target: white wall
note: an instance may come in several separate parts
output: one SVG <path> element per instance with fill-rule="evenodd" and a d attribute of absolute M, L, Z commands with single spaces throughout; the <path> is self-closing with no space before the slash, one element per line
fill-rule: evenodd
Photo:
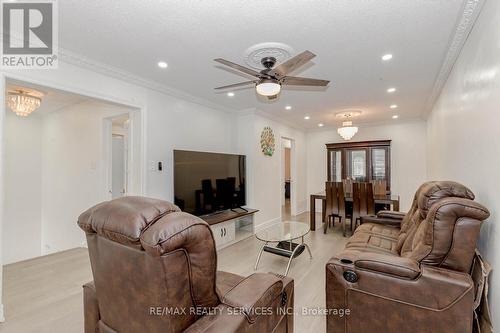
<path fill-rule="evenodd" d="M 498 225 L 500 214 L 500 176 L 498 172 L 500 168 L 500 132 L 499 128 L 500 124 L 500 5 L 500 1 L 487 1 L 476 23 L 428 120 L 428 173 L 430 179 L 450 179 L 458 181 L 469 187 L 476 195 L 476 201 L 486 206 L 491 211 L 491 217 L 483 224 L 479 248 L 493 267 L 491 279 L 490 298 L 492 306 L 494 324 L 498 325 L 500 316 L 500 275 L 498 271 L 500 267 L 500 229 Z"/>
<path fill-rule="evenodd" d="M 173 202 L 173 150 L 177 149 L 229 153 L 236 153 L 233 137 L 234 116 L 226 112 L 218 111 L 213 109 L 174 98 L 151 90 L 148 94 L 148 109 L 147 126 L 145 132 L 147 139 L 147 160 L 149 164 L 153 161 L 163 161 L 163 172 L 153 171 L 148 171 L 146 194 L 152 197 L 162 198 Z"/>
<path fill-rule="evenodd" d="M 382 140 L 391 139 L 391 191 L 395 194 L 400 195 L 400 209 L 405 212 L 410 206 L 417 187 L 426 180 L 426 129 L 424 121 L 404 122 L 395 121 L 391 124 L 374 126 L 359 126 L 359 131 L 351 141 Z M 330 143 L 344 142 L 335 129 L 326 129 L 307 132 L 307 194 L 320 192 L 324 190 L 324 184 L 327 179 L 327 153 L 325 144 Z M 317 204 L 317 209 L 322 208 Z"/>
<path fill-rule="evenodd" d="M 5 116 L 4 138 L 5 142 L 5 164 L 4 175 L 5 179 L 4 224 L 4 236 L 2 243 L 4 264 L 31 258 L 40 255 L 41 247 L 41 178 L 42 170 L 41 166 L 42 158 L 42 119 L 38 114 L 27 117 L 20 117 L 9 111 Z"/>
<path fill-rule="evenodd" d="M 103 103 L 91 101 L 74 105 L 43 116 L 42 123 L 42 181 L 42 210 L 41 229 L 42 255 L 84 245 L 85 237 L 81 230 L 76 224 L 76 219 L 81 212 L 107 198 L 104 190 L 107 180 L 105 174 L 104 145 L 104 118 L 129 112 L 129 108 L 121 107 Z M 17 238 L 18 236 L 14 234 L 10 237 Z"/>
<path fill-rule="evenodd" d="M 239 116 L 237 120 L 237 149 L 247 155 L 248 199 L 248 206 L 261 210 L 257 213 L 255 225 L 258 230 L 268 224 L 277 221 L 281 218 L 281 201 L 283 185 L 281 181 L 281 162 L 282 156 L 281 137 L 292 139 L 295 146 L 296 157 L 291 159 L 296 161 L 294 174 L 292 165 L 292 177 L 293 181 L 291 195 L 295 196 L 296 208 L 292 207 L 292 214 L 300 213 L 306 210 L 306 165 L 305 161 L 306 151 L 305 132 L 264 116 L 259 111 L 253 111 Z M 276 141 L 276 149 L 273 156 L 266 156 L 261 152 L 260 141 L 261 132 L 267 125 L 273 129 Z"/>

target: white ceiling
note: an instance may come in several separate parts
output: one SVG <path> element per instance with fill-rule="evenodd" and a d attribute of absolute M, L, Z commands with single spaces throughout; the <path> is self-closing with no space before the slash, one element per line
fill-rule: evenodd
<path fill-rule="evenodd" d="M 400 114 L 398 121 L 422 117 L 426 106 L 463 12 L 464 0 L 359 0 L 273 1 L 263 0 L 241 1 L 230 0 L 204 1 L 117 0 L 113 1 L 85 0 L 67 0 L 59 2 L 60 19 L 59 23 L 60 47 L 94 60 L 110 65 L 233 110 L 256 108 L 304 128 L 316 128 L 320 121 L 327 126 L 337 126 L 340 122 L 333 114 L 344 109 L 361 109 L 364 113 L 355 121 L 359 123 L 373 123 L 392 120 L 392 114 Z M 293 74 L 308 77 L 332 80 L 327 89 L 307 90 L 285 88 L 277 101 L 269 102 L 257 98 L 253 89 L 237 89 L 233 98 L 214 91 L 213 87 L 245 81 L 249 78 L 223 69 L 212 59 L 220 57 L 245 65 L 245 51 L 250 47 L 261 42 L 278 42 L 288 44 L 296 54 L 307 49 L 318 55 L 312 62 Z M 390 62 L 381 62 L 381 55 L 391 53 L 395 56 Z M 156 64 L 161 60 L 168 62 L 168 69 L 160 70 Z M 388 87 L 397 87 L 397 92 L 391 95 L 386 92 Z M 395 111 L 388 107 L 395 103 L 400 107 Z M 303 119 L 306 113 L 312 117 L 308 122 Z M 291 105 L 293 109 L 286 112 L 285 105 Z"/>

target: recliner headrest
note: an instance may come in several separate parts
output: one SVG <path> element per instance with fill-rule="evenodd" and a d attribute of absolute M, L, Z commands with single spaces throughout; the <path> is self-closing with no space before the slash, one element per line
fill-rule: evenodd
<path fill-rule="evenodd" d="M 169 202 L 161 200 L 135 196 L 128 196 L 101 203 L 89 209 L 80 215 L 78 219 L 78 226 L 87 233 L 96 233 L 101 236 L 111 240 L 122 244 L 140 247 L 140 236 L 149 226 L 167 214 L 174 212 L 180 212 L 180 208 Z"/>
<path fill-rule="evenodd" d="M 463 198 L 467 199 L 474 200 L 475 196 L 471 190 L 465 186 L 459 183 L 451 181 L 433 181 L 424 183 L 419 189 L 418 192 L 418 207 L 420 211 L 421 218 L 425 218 L 429 210 L 433 204 L 440 200 L 444 198 L 451 197 Z"/>

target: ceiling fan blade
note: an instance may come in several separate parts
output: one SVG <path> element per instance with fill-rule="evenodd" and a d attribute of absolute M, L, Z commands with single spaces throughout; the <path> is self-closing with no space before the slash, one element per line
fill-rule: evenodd
<path fill-rule="evenodd" d="M 220 58 L 218 58 L 213 60 L 227 66 L 253 76 L 260 77 L 261 75 L 262 74 L 254 70 L 240 65 L 227 60 Z"/>
<path fill-rule="evenodd" d="M 287 85 L 292 85 L 311 86 L 327 86 L 330 81 L 329 80 L 325 80 L 309 78 L 299 77 L 287 76 L 281 80 L 282 84 Z"/>
<path fill-rule="evenodd" d="M 247 82 L 243 82 L 229 85 L 213 88 L 217 90 L 218 90 L 230 88 L 242 86 L 252 84 L 254 84 L 258 81 L 245 81 Z"/>
<path fill-rule="evenodd" d="M 287 74 L 300 67 L 310 60 L 317 56 L 311 52 L 307 50 L 303 52 L 281 64 L 271 70 L 268 74 L 279 77 L 285 76 Z"/>

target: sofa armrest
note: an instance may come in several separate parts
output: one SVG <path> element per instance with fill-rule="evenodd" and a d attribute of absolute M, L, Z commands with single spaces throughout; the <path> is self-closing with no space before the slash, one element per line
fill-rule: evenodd
<path fill-rule="evenodd" d="M 221 296 L 222 302 L 213 311 L 214 315 L 204 315 L 184 331 L 184 333 L 253 332 L 266 331 L 293 332 L 294 281 L 290 278 L 270 274 L 256 273 L 245 279 Z"/>
<path fill-rule="evenodd" d="M 417 278 L 420 274 L 420 266 L 417 262 L 409 258 L 402 257 L 377 253 L 372 253 L 369 252 L 365 253 L 361 253 L 354 262 L 355 267 L 359 269 L 368 270 L 402 278 L 413 279 Z"/>
<path fill-rule="evenodd" d="M 408 213 L 402 212 L 393 211 L 385 210 L 380 210 L 376 215 L 377 217 L 382 218 L 389 218 L 402 220 L 406 215 Z"/>
<path fill-rule="evenodd" d="M 383 218 L 371 215 L 367 215 L 369 216 L 361 216 L 360 220 L 360 224 L 370 223 L 386 225 L 391 226 L 400 227 L 402 219 L 388 218 Z"/>
<path fill-rule="evenodd" d="M 326 266 L 327 278 L 327 291 L 334 287 L 336 297 L 344 299 L 348 290 L 375 295 L 384 299 L 426 308 L 433 311 L 442 311 L 457 303 L 465 297 L 467 304 L 472 304 L 473 298 L 474 284 L 469 274 L 425 265 L 420 265 L 420 273 L 413 279 L 362 268 L 355 264 L 360 256 L 358 253 L 358 258 L 345 257 L 350 259 L 331 258 Z M 343 274 L 348 271 L 355 272 L 358 280 L 354 283 L 348 282 Z M 345 305 L 346 300 L 339 299 L 337 303 Z M 397 257 L 388 256 L 394 262 Z"/>
<path fill-rule="evenodd" d="M 250 324 L 256 321 L 258 315 L 261 314 L 261 309 L 269 306 L 276 298 L 280 297 L 283 289 L 283 280 L 272 274 L 258 273 L 254 273 L 243 280 L 233 288 L 231 289 L 222 297 L 221 302 L 226 305 L 233 308 L 241 309 Z"/>

